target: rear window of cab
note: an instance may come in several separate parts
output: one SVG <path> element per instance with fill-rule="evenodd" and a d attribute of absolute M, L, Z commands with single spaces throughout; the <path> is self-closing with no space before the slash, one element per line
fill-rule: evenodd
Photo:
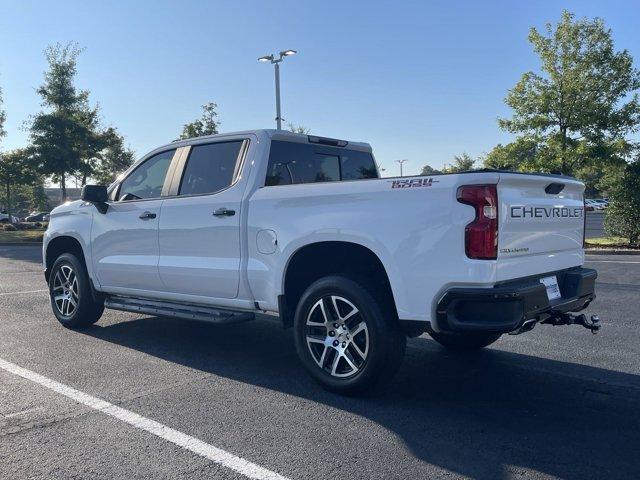
<path fill-rule="evenodd" d="M 371 153 L 362 151 L 313 144 L 278 141 L 274 140 L 271 144 L 265 186 L 285 185 L 324 182 L 378 178 L 375 162 Z"/>

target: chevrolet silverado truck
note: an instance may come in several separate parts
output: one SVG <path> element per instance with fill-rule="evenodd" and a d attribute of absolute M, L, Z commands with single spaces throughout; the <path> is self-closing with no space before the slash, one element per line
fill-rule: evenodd
<path fill-rule="evenodd" d="M 425 333 L 450 350 L 478 349 L 494 343 L 502 334 L 526 332 L 539 323 L 580 324 L 596 332 L 599 319 L 575 313 L 585 309 L 594 298 L 595 271 L 584 267 L 584 184 L 562 175 L 526 174 L 490 170 L 398 178 L 381 178 L 369 144 L 273 130 L 256 130 L 177 141 L 154 150 L 122 174 L 111 186 L 84 186 L 81 199 L 53 209 L 43 245 L 43 261 L 54 315 L 64 327 L 77 328 L 93 325 L 107 308 L 150 315 L 223 324 L 276 316 L 284 327 L 293 327 L 296 351 L 304 367 L 324 388 L 343 393 L 359 392 L 389 378 L 401 364 L 407 338 Z"/>

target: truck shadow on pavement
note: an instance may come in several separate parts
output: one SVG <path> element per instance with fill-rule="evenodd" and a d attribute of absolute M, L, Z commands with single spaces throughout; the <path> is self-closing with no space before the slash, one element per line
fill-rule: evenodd
<path fill-rule="evenodd" d="M 97 325 L 83 332 L 88 335 L 198 370 L 302 398 L 370 419 L 400 437 L 417 459 L 470 478 L 503 478 L 527 474 L 529 470 L 567 479 L 604 478 L 636 478 L 640 467 L 640 413 L 640 376 L 493 349 L 466 355 L 449 353 L 429 339 L 421 337 L 409 341 L 406 359 L 394 381 L 373 395 L 357 398 L 343 397 L 326 392 L 309 379 L 298 362 L 291 333 L 275 322 L 261 320 L 245 324 L 221 326 L 162 318 L 143 318 L 104 326 Z"/>

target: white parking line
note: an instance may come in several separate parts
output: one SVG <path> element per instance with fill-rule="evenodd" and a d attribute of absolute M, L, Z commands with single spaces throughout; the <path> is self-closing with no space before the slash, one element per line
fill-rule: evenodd
<path fill-rule="evenodd" d="M 289 480 L 283 476 L 193 437 L 152 420 L 103 400 L 82 392 L 9 362 L 0 358 L 0 368 L 45 387 L 93 409 L 113 417 L 138 429 L 145 431 L 243 475 L 249 478 L 257 480 Z"/>
<path fill-rule="evenodd" d="M 48 289 L 42 289 L 38 290 L 24 291 L 12 292 L 0 293 L 0 296 L 12 295 L 25 294 L 31 293 L 48 292 Z"/>

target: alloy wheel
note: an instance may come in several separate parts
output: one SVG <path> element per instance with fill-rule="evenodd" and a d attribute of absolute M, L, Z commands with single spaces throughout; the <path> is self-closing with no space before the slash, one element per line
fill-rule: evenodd
<path fill-rule="evenodd" d="M 54 302 L 59 313 L 64 316 L 68 317 L 73 315 L 77 309 L 79 300 L 78 287 L 78 282 L 76 274 L 71 266 L 64 264 L 55 273 L 53 284 L 53 292 Z"/>
<path fill-rule="evenodd" d="M 342 296 L 330 295 L 320 299 L 312 306 L 306 318 L 305 333 L 307 346 L 312 357 L 318 366 L 332 376 L 342 378 L 350 377 L 356 374 L 364 367 L 369 351 L 369 334 L 366 322 L 358 308 L 351 302 Z"/>

